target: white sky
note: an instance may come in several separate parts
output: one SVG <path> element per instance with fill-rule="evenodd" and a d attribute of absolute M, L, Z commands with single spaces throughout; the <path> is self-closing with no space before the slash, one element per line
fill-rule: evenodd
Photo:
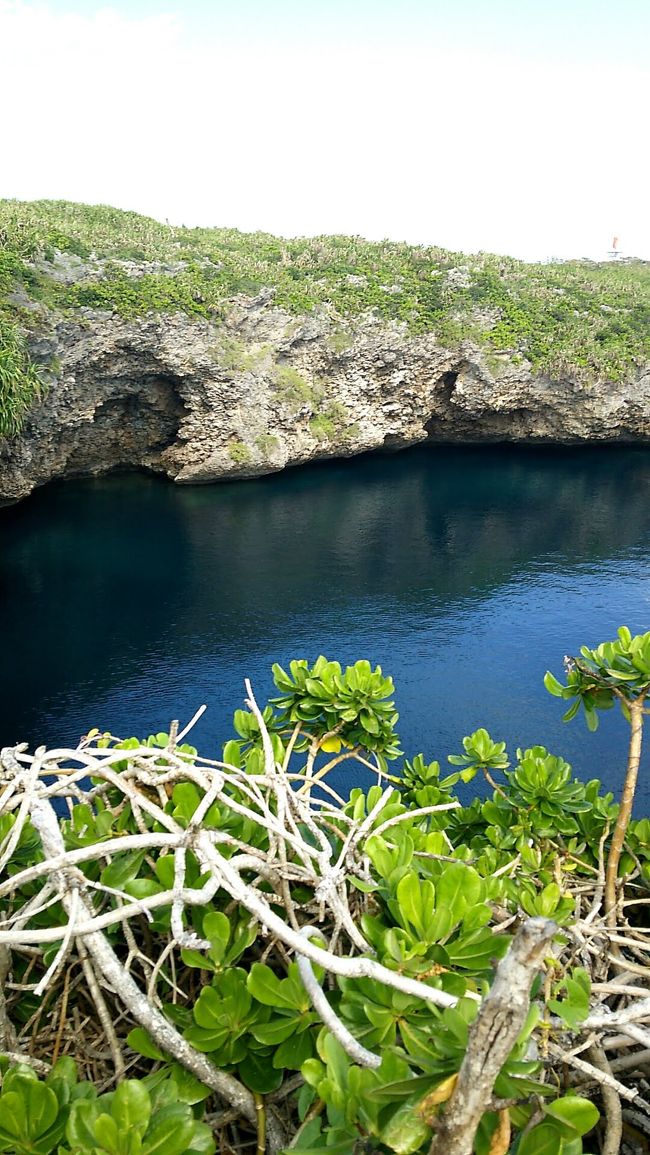
<path fill-rule="evenodd" d="M 351 233 L 471 251 L 485 249 L 530 259 L 578 256 L 604 257 L 617 234 L 624 254 L 650 258 L 648 115 L 650 86 L 643 65 L 650 29 L 650 6 L 643 0 L 618 0 L 616 7 L 593 0 L 454 0 L 347 0 L 210 0 L 135 0 L 108 7 L 82 0 L 0 0 L 1 114 L 0 197 L 66 199 L 127 207 L 176 224 L 229 226 L 292 235 Z"/>

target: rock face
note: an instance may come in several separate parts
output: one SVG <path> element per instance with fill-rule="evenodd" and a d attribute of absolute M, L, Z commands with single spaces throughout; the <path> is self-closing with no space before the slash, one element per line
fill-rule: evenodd
<path fill-rule="evenodd" d="M 221 326 L 180 316 L 127 319 L 83 309 L 75 320 L 48 319 L 30 345 L 33 359 L 50 369 L 48 394 L 32 411 L 20 437 L 0 443 L 0 503 L 16 501 L 50 479 L 138 466 L 161 472 L 180 483 L 205 483 L 226 478 L 253 477 L 313 460 L 353 455 L 372 450 L 393 450 L 424 442 L 641 442 L 650 440 L 650 365 L 624 383 L 581 384 L 577 376 L 551 380 L 509 355 L 487 355 L 467 342 L 454 350 L 439 347 L 432 336 L 411 336 L 401 325 L 388 326 L 371 316 L 345 323 L 325 311 L 297 318 L 277 308 L 266 290 L 255 298 L 238 298 Z"/>

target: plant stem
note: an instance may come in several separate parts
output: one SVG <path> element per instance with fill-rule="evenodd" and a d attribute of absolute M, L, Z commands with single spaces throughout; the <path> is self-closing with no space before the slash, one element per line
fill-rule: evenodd
<path fill-rule="evenodd" d="M 254 1091 L 253 1094 L 257 1116 L 257 1138 L 256 1155 L 265 1155 L 266 1151 L 266 1110 L 263 1096 L 259 1093 Z"/>
<path fill-rule="evenodd" d="M 644 695 L 628 704 L 630 719 L 630 735 L 626 776 L 619 810 L 613 834 L 606 867 L 604 902 L 608 927 L 613 929 L 616 925 L 616 885 L 619 864 L 631 815 L 639 767 L 642 741 Z"/>

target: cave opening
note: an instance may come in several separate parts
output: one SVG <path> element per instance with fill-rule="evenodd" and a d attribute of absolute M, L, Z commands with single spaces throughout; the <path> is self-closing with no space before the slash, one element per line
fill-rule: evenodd
<path fill-rule="evenodd" d="M 117 382 L 107 397 L 96 406 L 91 423 L 80 430 L 73 456 L 68 463 L 77 472 L 100 472 L 116 468 L 133 467 L 156 468 L 159 456 L 176 442 L 182 420 L 187 415 L 187 409 L 179 391 L 180 381 L 175 375 L 158 375 L 147 377 L 139 381 Z"/>

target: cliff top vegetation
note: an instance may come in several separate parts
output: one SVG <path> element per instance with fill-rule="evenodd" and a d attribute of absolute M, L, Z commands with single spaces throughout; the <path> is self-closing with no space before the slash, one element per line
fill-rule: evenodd
<path fill-rule="evenodd" d="M 153 312 L 182 312 L 219 321 L 226 315 L 228 301 L 240 294 L 254 296 L 268 287 L 276 305 L 299 315 L 321 307 L 347 319 L 370 312 L 388 322 L 403 322 L 413 334 L 430 333 L 445 347 L 469 338 L 492 353 L 519 359 L 553 375 L 568 373 L 620 381 L 650 359 L 650 263 L 641 261 L 528 263 L 487 253 L 471 255 L 389 241 L 369 242 L 360 237 L 332 236 L 286 239 L 263 233 L 246 234 L 234 229 L 173 227 L 139 215 L 105 206 L 89 206 L 60 201 L 0 201 L 0 362 L 16 357 L 16 329 L 38 326 L 43 317 L 29 306 L 30 300 L 62 313 L 83 307 L 131 316 Z M 20 417 L 17 411 L 3 425 L 11 434 Z"/>

